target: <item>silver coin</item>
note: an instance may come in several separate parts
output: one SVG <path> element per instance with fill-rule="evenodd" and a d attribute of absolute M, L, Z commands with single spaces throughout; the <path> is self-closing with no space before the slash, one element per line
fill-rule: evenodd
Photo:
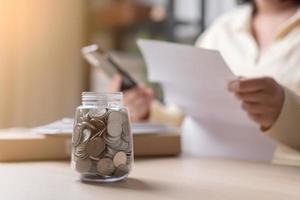
<path fill-rule="evenodd" d="M 117 111 L 114 111 L 110 112 L 110 113 L 108 117 L 108 122 L 117 122 L 121 124 L 122 124 L 123 120 L 123 117 L 121 112 Z"/>
<path fill-rule="evenodd" d="M 127 174 L 128 174 L 129 170 L 127 166 L 124 164 L 122 164 L 118 166 L 114 173 L 114 176 L 119 177 L 121 177 Z"/>
<path fill-rule="evenodd" d="M 87 112 L 86 114 L 82 112 L 82 114 L 80 118 L 82 121 L 82 122 L 87 121 L 91 120 L 90 119 L 89 115 L 88 114 Z"/>
<path fill-rule="evenodd" d="M 127 144 L 127 146 L 129 146 L 130 140 L 130 138 L 128 137 L 125 138 L 123 135 L 121 138 L 121 140 Z"/>
<path fill-rule="evenodd" d="M 94 118 L 90 120 L 90 123 L 95 126 L 95 127 L 99 132 L 99 130 L 103 130 L 106 126 L 105 122 L 100 119 L 94 119 Z"/>
<path fill-rule="evenodd" d="M 116 147 L 120 145 L 121 145 L 121 138 L 106 137 L 105 140 L 105 142 L 107 145 Z"/>
<path fill-rule="evenodd" d="M 98 137 L 100 137 L 106 132 L 106 128 L 104 128 L 104 129 L 97 132 L 95 134 L 91 139 Z"/>
<path fill-rule="evenodd" d="M 74 151 L 74 157 L 75 155 L 78 159 L 79 158 L 83 159 L 87 157 L 88 155 L 86 152 Z"/>
<path fill-rule="evenodd" d="M 125 153 L 121 151 L 119 152 L 117 152 L 114 157 L 113 159 L 113 163 L 115 167 L 117 167 L 123 164 L 125 165 L 127 160 L 127 157 Z"/>
<path fill-rule="evenodd" d="M 122 137 L 123 144 L 122 142 L 121 147 L 124 151 L 126 149 L 127 152 L 129 150 L 132 149 L 132 140 L 128 138 L 129 139 L 123 139 Z"/>
<path fill-rule="evenodd" d="M 89 173 L 92 174 L 97 174 L 98 172 L 97 168 L 97 164 L 99 160 L 93 160 L 91 161 L 92 165 L 90 169 L 89 168 Z"/>
<path fill-rule="evenodd" d="M 133 157 L 131 156 L 127 156 L 126 164 L 130 166 L 133 161 Z"/>
<path fill-rule="evenodd" d="M 84 143 L 88 142 L 89 138 L 90 140 L 91 134 L 91 130 L 89 129 L 83 129 L 82 132 L 82 143 Z"/>
<path fill-rule="evenodd" d="M 120 150 L 125 151 L 130 151 L 131 148 L 130 147 L 128 142 L 122 140 L 122 142 L 120 146 L 119 147 Z"/>
<path fill-rule="evenodd" d="M 77 156 L 74 155 L 74 153 L 71 154 L 72 167 L 73 166 L 73 162 L 75 164 L 79 158 Z M 76 168 L 74 167 L 74 168 Z M 74 165 L 75 166 L 75 165 Z"/>
<path fill-rule="evenodd" d="M 118 151 L 123 150 L 122 148 L 123 146 L 123 142 L 125 141 L 121 140 L 119 140 L 116 142 L 107 144 L 108 146 Z"/>
<path fill-rule="evenodd" d="M 101 158 L 97 165 L 97 169 L 99 173 L 100 174 L 104 176 L 110 176 L 114 171 L 115 170 L 114 165 L 111 159 L 107 158 L 103 158 L 102 160 Z"/>
<path fill-rule="evenodd" d="M 130 127 L 129 123 L 125 122 L 127 123 L 123 123 L 122 128 L 123 129 L 122 138 L 126 140 L 128 142 L 130 138 L 131 133 L 130 128 Z"/>
<path fill-rule="evenodd" d="M 81 121 L 86 121 L 86 115 L 84 111 L 82 110 L 80 110 L 79 114 L 79 118 L 83 120 Z"/>
<path fill-rule="evenodd" d="M 82 122 L 82 127 L 84 127 L 95 130 L 96 128 L 94 125 L 86 121 Z"/>
<path fill-rule="evenodd" d="M 89 159 L 85 158 L 87 159 L 78 159 L 75 163 L 75 169 L 80 173 L 87 173 L 90 169 L 92 165 L 92 163 Z"/>
<path fill-rule="evenodd" d="M 96 138 L 95 138 L 89 141 L 87 145 L 87 152 L 90 156 L 95 157 L 99 156 L 105 149 L 105 144 L 102 138 L 98 137 Z"/>
<path fill-rule="evenodd" d="M 87 143 L 80 143 L 79 145 L 74 148 L 74 154 L 77 158 L 78 157 L 82 158 L 87 157 L 86 146 L 87 148 Z"/>
<path fill-rule="evenodd" d="M 131 123 L 129 121 L 129 117 L 127 112 L 122 112 L 122 117 L 123 123 Z"/>
<path fill-rule="evenodd" d="M 117 152 L 117 151 L 112 148 L 108 146 L 107 145 L 106 152 L 105 156 L 106 156 L 112 159 Z"/>
<path fill-rule="evenodd" d="M 88 113 L 89 117 L 92 118 L 101 118 L 105 117 L 105 115 L 107 111 L 107 109 L 91 109 Z"/>
<path fill-rule="evenodd" d="M 108 146 L 118 151 L 123 151 L 128 152 L 132 150 L 132 148 L 129 144 L 129 142 L 124 141 L 126 140 L 120 139 L 115 142 L 111 143 L 110 143 L 106 141 L 107 146 Z"/>
<path fill-rule="evenodd" d="M 121 136 L 122 132 L 122 126 L 120 122 L 116 121 L 110 121 L 112 122 L 108 122 L 107 129 L 108 134 L 113 137 L 117 137 L 117 138 Z"/>
<path fill-rule="evenodd" d="M 131 138 L 131 130 L 129 118 L 128 119 L 128 115 L 125 111 L 123 114 L 123 122 L 122 127 L 123 131 L 121 136 L 123 140 L 124 139 L 126 142 L 130 142 Z"/>
<path fill-rule="evenodd" d="M 113 146 L 116 147 L 121 144 L 120 138 L 112 137 L 108 137 L 110 136 L 106 137 L 105 136 L 105 141 L 107 145 Z"/>
<path fill-rule="evenodd" d="M 80 126 L 76 125 L 73 132 L 72 142 L 74 146 L 78 146 L 80 142 L 82 134 L 81 135 L 81 130 Z"/>
<path fill-rule="evenodd" d="M 79 151 L 86 151 L 87 143 L 80 143 L 75 149 Z"/>
<path fill-rule="evenodd" d="M 98 157 L 89 156 L 90 159 L 94 161 L 99 161 L 101 159 Z"/>

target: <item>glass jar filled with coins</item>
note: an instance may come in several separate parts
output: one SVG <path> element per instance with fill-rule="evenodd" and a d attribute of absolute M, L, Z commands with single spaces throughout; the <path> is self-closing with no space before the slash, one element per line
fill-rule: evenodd
<path fill-rule="evenodd" d="M 132 167 L 133 161 L 133 141 L 129 117 L 127 108 L 122 104 L 122 93 L 104 93 L 82 92 L 82 105 L 77 108 L 75 117 L 73 134 L 72 137 L 72 155 L 71 162 L 72 168 L 78 172 L 82 181 L 103 182 L 110 182 L 122 180 L 127 177 Z"/>

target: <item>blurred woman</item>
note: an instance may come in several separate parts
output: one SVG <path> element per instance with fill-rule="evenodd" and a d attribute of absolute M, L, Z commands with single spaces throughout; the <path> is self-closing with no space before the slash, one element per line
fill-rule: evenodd
<path fill-rule="evenodd" d="M 233 92 L 241 101 L 242 107 L 248 114 L 250 118 L 259 124 L 261 128 L 279 141 L 295 148 L 300 149 L 300 55 L 300 0 L 257 0 L 253 1 L 242 1 L 249 3 L 234 11 L 224 15 L 217 20 L 199 39 L 195 45 L 206 48 L 219 50 L 234 73 L 243 77 L 256 77 L 254 78 L 241 78 L 231 81 L 228 85 L 229 91 Z"/>
<path fill-rule="evenodd" d="M 300 39 L 300 0 L 259 0 L 249 1 L 239 1 L 246 4 L 241 6 L 235 10 L 222 16 L 214 22 L 204 34 L 196 41 L 196 46 L 220 51 L 222 55 L 233 72 L 241 77 L 236 80 L 232 80 L 228 85 L 229 91 L 235 94 L 237 98 L 241 100 L 242 107 L 255 122 L 260 125 L 262 130 L 266 132 L 279 141 L 292 147 L 300 150 Z M 151 116 L 152 109 L 150 109 L 152 101 L 146 101 L 147 104 L 142 105 L 149 109 L 144 109 L 145 113 L 140 116 Z M 132 96 L 131 92 L 138 93 L 133 90 L 125 94 L 125 98 Z M 150 93 L 142 97 L 149 99 Z M 137 101 L 138 98 L 132 99 L 129 101 Z M 144 88 L 145 91 L 149 89 Z"/>

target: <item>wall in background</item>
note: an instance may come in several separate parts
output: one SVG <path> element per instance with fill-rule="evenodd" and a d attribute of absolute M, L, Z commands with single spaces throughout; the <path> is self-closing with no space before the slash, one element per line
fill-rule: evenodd
<path fill-rule="evenodd" d="M 206 19 L 207 17 L 206 24 L 207 25 L 208 25 L 212 23 L 214 19 L 215 19 L 222 14 L 231 10 L 235 8 L 236 6 L 236 0 L 221 0 L 223 1 L 217 0 L 207 0 L 207 14 Z"/>
<path fill-rule="evenodd" d="M 207 17 L 206 24 L 208 25 L 217 17 L 221 14 L 225 12 L 230 10 L 236 6 L 236 0 L 221 0 L 223 1 L 217 0 L 206 0 L 206 14 L 207 12 L 206 19 Z M 177 5 L 176 10 L 177 10 L 176 14 L 179 19 L 187 20 L 195 20 L 195 21 L 200 17 L 199 8 L 199 0 L 175 0 L 175 1 Z M 169 0 L 160 0 L 162 3 Z"/>
<path fill-rule="evenodd" d="M 1 28 L 0 35 L 0 128 L 16 126 L 25 126 L 29 127 L 38 125 L 67 116 L 73 116 L 75 107 L 79 104 L 81 91 L 84 89 L 86 73 L 83 67 L 80 53 L 80 49 L 85 41 L 85 0 L 50 0 L 0 0 L 0 24 Z"/>
<path fill-rule="evenodd" d="M 206 0 L 205 12 L 205 23 L 206 27 L 210 27 L 208 26 L 218 17 L 224 13 L 231 10 L 236 7 L 236 1 L 234 0 Z M 197 25 L 197 20 L 199 20 L 201 16 L 200 11 L 200 5 L 199 0 L 174 0 L 177 4 L 176 9 L 176 15 L 178 19 L 185 21 L 189 21 L 193 22 Z M 199 26 L 182 26 L 177 29 L 179 37 L 185 38 L 188 37 L 193 37 L 198 36 L 201 31 L 201 30 Z"/>

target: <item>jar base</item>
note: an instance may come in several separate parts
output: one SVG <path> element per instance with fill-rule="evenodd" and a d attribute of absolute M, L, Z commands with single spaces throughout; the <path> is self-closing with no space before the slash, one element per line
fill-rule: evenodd
<path fill-rule="evenodd" d="M 98 175 L 83 175 L 80 177 L 80 181 L 90 183 L 109 183 L 121 181 L 127 178 L 128 176 L 128 174 L 125 175 L 120 177 L 109 177 Z"/>

